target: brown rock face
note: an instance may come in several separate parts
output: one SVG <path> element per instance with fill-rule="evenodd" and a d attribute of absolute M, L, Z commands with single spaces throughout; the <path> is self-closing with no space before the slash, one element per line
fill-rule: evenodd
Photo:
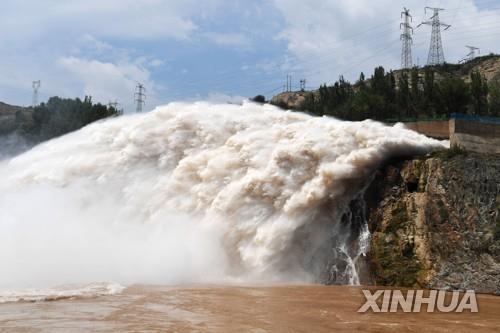
<path fill-rule="evenodd" d="M 297 92 L 285 92 L 275 96 L 271 99 L 271 104 L 278 106 L 284 109 L 303 110 L 306 99 L 316 94 L 313 90 L 312 92 L 308 91 L 299 91 Z"/>
<path fill-rule="evenodd" d="M 470 154 L 442 152 L 424 158 L 407 161 L 390 163 L 379 171 L 365 195 L 369 213 L 369 224 L 372 235 L 371 248 L 368 258 L 372 280 L 375 284 L 409 287 L 420 287 L 454 289 L 473 289 L 479 292 L 500 294 L 500 156 Z"/>

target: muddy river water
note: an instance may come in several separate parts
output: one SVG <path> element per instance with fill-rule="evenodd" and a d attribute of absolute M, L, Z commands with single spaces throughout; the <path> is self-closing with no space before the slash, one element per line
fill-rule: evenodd
<path fill-rule="evenodd" d="M 449 313 L 358 313 L 357 311 L 365 300 L 361 288 L 340 286 L 251 286 L 247 287 L 225 286 L 189 286 L 181 287 L 133 286 L 118 295 L 90 298 L 62 299 L 54 301 L 9 303 L 0 305 L 0 332 L 255 332 L 455 332 L 500 332 L 500 296 L 478 295 L 479 313 Z"/>

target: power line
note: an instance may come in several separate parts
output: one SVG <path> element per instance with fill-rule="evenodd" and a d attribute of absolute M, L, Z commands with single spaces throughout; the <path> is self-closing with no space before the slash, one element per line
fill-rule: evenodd
<path fill-rule="evenodd" d="M 268 95 L 272 93 L 274 93 L 280 90 L 281 89 L 282 89 L 281 85 L 280 87 L 278 87 L 269 91 L 268 91 L 263 94 L 264 96 Z"/>
<path fill-rule="evenodd" d="M 498 4 L 498 0 L 495 0 L 480 2 L 475 1 L 471 6 L 462 6 L 463 0 L 462 0 L 457 7 L 450 8 L 448 9 L 452 11 L 456 10 L 467 9 L 475 8 L 481 10 L 479 7 L 480 6 L 485 6 L 489 5 Z M 494 7 L 490 8 L 486 8 L 482 10 L 487 10 L 489 11 L 499 9 L 497 8 Z"/>
<path fill-rule="evenodd" d="M 390 44 L 381 46 L 381 48 L 374 51 L 372 53 L 378 55 L 376 56 L 381 56 L 389 52 L 393 51 L 393 44 L 399 42 L 399 39 L 393 40 Z M 354 61 L 346 66 L 352 65 L 348 68 L 350 69 L 341 70 L 339 71 L 345 75 L 347 73 L 353 68 L 368 61 L 373 59 L 375 56 L 371 55 L 366 58 L 355 63 Z M 326 67 L 321 70 L 309 71 L 302 72 L 303 74 L 312 76 L 331 69 L 334 64 L 326 64 Z M 277 84 L 279 82 L 267 81 L 264 83 L 254 84 L 250 83 L 243 85 L 247 88 L 259 87 L 262 85 L 270 86 L 272 84 Z M 487 33 L 479 37 L 476 33 L 477 38 L 490 38 L 497 34 Z M 456 40 L 461 40 L 464 38 L 447 38 L 447 42 L 452 42 Z M 286 90 L 286 85 L 283 85 L 282 87 L 274 89 L 277 90 L 281 89 Z M 426 43 L 420 42 L 414 46 L 421 46 Z M 471 32 L 475 32 L 470 30 L 464 29 L 464 32 L 470 31 Z M 336 63 L 335 66 L 339 66 Z"/>
<path fill-rule="evenodd" d="M 260 87 L 261 85 L 267 87 L 265 88 L 279 85 L 279 83 L 275 83 L 272 79 L 261 83 L 257 83 L 245 82 L 243 84 L 246 89 L 253 87 Z M 318 72 L 324 72 L 330 70 L 327 68 L 335 68 L 332 66 L 338 66 L 338 64 L 331 63 L 331 59 L 327 59 L 325 66 L 322 70 L 314 72 L 318 75 Z M 454 29 L 451 35 L 455 35 L 461 30 L 468 32 L 475 36 L 479 34 L 474 34 L 474 31 L 470 29 L 469 30 L 461 29 L 456 30 Z M 222 84 L 229 80 L 224 79 L 224 75 L 220 77 L 216 77 L 216 85 Z M 490 16 L 493 14 L 491 13 L 482 14 L 474 15 L 474 18 L 481 17 Z M 310 59 L 305 61 L 306 63 L 310 62 L 318 65 L 318 56 L 314 60 Z M 364 31 L 358 34 L 363 36 L 371 35 L 368 30 Z M 235 76 L 241 74 L 234 73 L 228 73 L 228 76 Z M 454 39 L 450 39 L 448 35 L 445 42 L 448 43 Z M 482 36 L 482 38 L 490 38 L 492 34 L 490 30 L 490 34 L 487 36 Z M 372 56 L 362 61 L 364 62 L 374 58 L 373 54 Z M 289 88 L 289 84 L 285 84 L 283 90 L 287 90 L 287 85 Z M 337 40 L 334 44 L 340 43 L 343 40 Z M 468 7 L 459 7 L 462 5 L 459 5 L 458 8 L 470 8 Z M 377 52 L 376 55 L 378 57 L 381 55 Z M 307 75 L 304 71 L 302 75 Z M 487 25 L 491 27 L 491 23 Z M 473 26 L 477 28 L 477 24 Z M 277 88 L 274 90 L 278 90 L 281 88 Z M 385 26 L 385 24 L 379 26 Z M 305 63 L 302 60 L 301 63 Z M 450 12 L 453 14 L 455 12 Z M 394 28 L 390 30 L 395 30 Z M 318 67 L 323 67 L 322 65 Z M 444 58 L 444 51 L 443 56 Z M 228 77 L 225 78 L 229 79 Z M 416 45 L 413 46 L 416 47 Z M 384 52 L 385 54 L 385 49 Z"/>
<path fill-rule="evenodd" d="M 320 57 L 315 56 L 314 59 L 310 58 L 309 60 L 301 60 L 300 64 L 306 65 L 309 64 L 313 64 L 319 67 L 329 66 L 331 62 L 330 56 Z M 222 75 L 218 75 L 212 83 L 215 83 L 215 86 L 223 86 L 223 83 L 230 82 L 232 77 L 235 79 L 242 74 L 234 72 L 229 72 Z M 363 37 L 372 35 L 377 32 L 373 31 L 374 28 L 379 28 L 378 31 L 382 31 L 380 28 L 394 23 L 391 21 L 392 23 L 387 22 L 371 28 L 372 29 L 364 29 L 360 32 L 350 36 L 351 37 Z M 341 43 L 348 40 L 347 38 L 343 38 L 332 43 L 321 44 L 330 47 L 335 47 L 338 43 L 339 47 Z M 474 15 L 474 17 L 478 17 L 491 16 L 493 13 L 488 13 L 486 14 L 482 14 Z M 391 32 L 397 30 L 394 28 L 386 31 L 380 32 L 380 34 L 387 32 Z M 194 82 L 188 86 L 195 86 L 196 89 L 199 85 Z M 265 81 L 266 85 L 271 87 L 275 83 L 267 84 L 270 81 Z M 315 71 L 314 76 L 324 71 Z M 466 8 L 471 8 L 469 7 L 457 7 L 457 9 Z M 452 35 L 458 32 L 457 30 L 453 30 Z M 254 86 L 259 86 L 263 84 L 261 83 L 257 84 L 254 84 Z M 286 83 L 283 88 L 283 90 L 286 91 Z M 448 42 L 450 38 L 446 38 L 446 42 Z"/>
<path fill-rule="evenodd" d="M 392 20 L 385 23 L 370 27 L 366 28 L 359 32 L 342 38 L 335 41 L 331 43 L 325 43 L 323 42 L 322 46 L 332 47 L 341 46 L 342 43 L 348 41 L 353 41 L 360 38 L 364 37 L 364 35 L 369 35 L 375 33 L 377 29 L 389 26 L 393 26 L 398 20 Z M 235 73 L 233 70 L 232 72 L 228 72 L 222 75 L 217 75 L 215 79 L 229 79 L 233 78 L 236 79 L 242 75 L 239 73 Z M 390 29 L 387 29 L 378 33 L 383 34 L 389 33 L 395 31 L 395 27 Z M 330 56 L 325 56 L 325 62 L 331 62 Z M 318 62 L 318 57 L 315 57 L 314 63 L 317 64 Z M 302 60 L 301 63 L 305 63 Z"/>
<path fill-rule="evenodd" d="M 455 22 L 455 20 L 459 11 L 459 9 L 455 9 L 454 11 L 453 9 L 454 15 L 451 22 L 452 26 Z M 459 7 L 462 5 L 463 1 L 464 0 L 460 0 Z"/>
<path fill-rule="evenodd" d="M 474 25 L 474 29 L 457 29 L 452 31 L 449 35 L 453 36 L 454 35 L 462 35 L 462 33 L 466 32 L 470 33 L 479 32 L 484 32 L 487 28 L 491 33 L 491 29 L 496 28 L 500 28 L 500 23 L 493 23 L 489 22 L 491 23 L 479 24 Z"/>

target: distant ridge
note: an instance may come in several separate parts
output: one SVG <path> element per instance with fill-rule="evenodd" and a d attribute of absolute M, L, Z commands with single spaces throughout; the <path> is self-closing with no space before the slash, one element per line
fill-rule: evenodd
<path fill-rule="evenodd" d="M 21 106 L 10 105 L 6 103 L 0 101 L 0 116 L 5 116 L 5 114 L 14 114 L 19 111 L 26 111 L 30 108 L 21 107 Z"/>
<path fill-rule="evenodd" d="M 28 119 L 32 118 L 33 108 L 28 108 L 19 106 L 11 105 L 0 101 L 0 135 L 4 135 L 9 134 L 15 131 L 18 127 L 18 123 L 23 119 Z"/>

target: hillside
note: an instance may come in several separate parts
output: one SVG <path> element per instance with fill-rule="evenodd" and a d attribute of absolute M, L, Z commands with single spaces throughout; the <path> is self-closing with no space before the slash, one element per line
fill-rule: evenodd
<path fill-rule="evenodd" d="M 470 80 L 470 74 L 475 71 L 479 71 L 488 81 L 491 81 L 494 77 L 500 73 L 500 56 L 492 56 L 488 56 L 480 57 L 466 63 L 457 65 L 451 65 L 451 68 L 448 70 L 456 75 L 462 76 L 460 77 L 465 80 Z"/>
<path fill-rule="evenodd" d="M 462 64 L 449 64 L 406 71 L 399 70 L 387 72 L 381 67 L 377 68 L 371 78 L 366 78 L 362 73 L 359 80 L 352 84 L 348 82 L 342 77 L 334 84 L 330 86 L 322 86 L 319 90 L 305 91 L 285 92 L 272 97 L 270 103 L 285 109 L 308 111 L 313 114 L 320 115 L 329 115 L 350 120 L 360 120 L 368 118 L 380 120 L 444 116 L 457 112 L 486 115 L 495 115 L 500 112 L 500 55 L 487 55 Z M 475 73 L 479 73 L 474 83 L 472 79 Z M 493 100 L 494 106 L 488 106 Z"/>
<path fill-rule="evenodd" d="M 9 134 L 13 132 L 17 129 L 19 124 L 28 119 L 32 118 L 33 114 L 33 109 L 17 106 L 10 105 L 2 102 L 0 102 L 0 135 L 5 135 Z"/>
<path fill-rule="evenodd" d="M 112 107 L 108 107 L 99 103 L 94 104 L 90 96 L 86 96 L 84 100 L 77 99 L 64 99 L 57 97 L 53 97 L 35 108 L 26 108 L 0 103 L 0 159 L 19 153 L 38 143 L 58 137 L 77 130 L 93 122 L 109 117 L 117 116 L 122 113 Z"/>

